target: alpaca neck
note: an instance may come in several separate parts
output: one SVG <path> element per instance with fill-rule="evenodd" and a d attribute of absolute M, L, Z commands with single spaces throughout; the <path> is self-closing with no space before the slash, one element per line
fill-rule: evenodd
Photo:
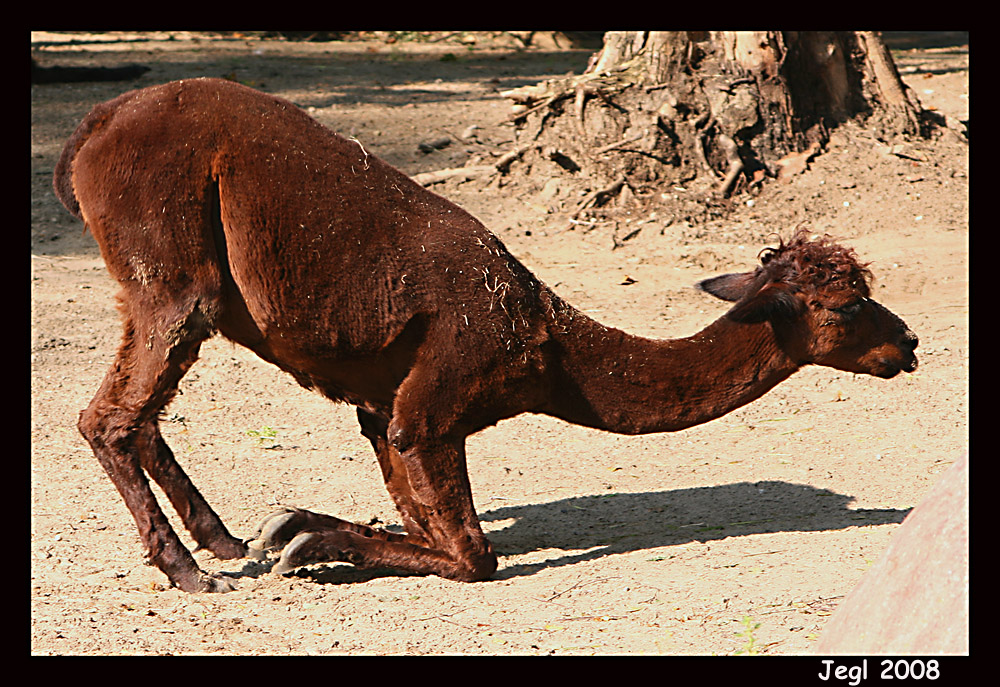
<path fill-rule="evenodd" d="M 788 377 L 800 366 L 781 351 L 770 324 L 740 324 L 723 317 L 691 337 L 661 341 L 635 336 L 600 324 L 557 300 L 553 307 L 551 332 L 556 353 L 554 375 L 548 406 L 542 411 L 574 423 L 626 434 L 674 431 L 712 420 L 756 399 Z"/>

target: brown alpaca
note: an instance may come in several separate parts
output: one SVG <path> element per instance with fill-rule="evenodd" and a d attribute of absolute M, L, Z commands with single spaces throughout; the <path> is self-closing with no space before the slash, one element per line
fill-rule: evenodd
<path fill-rule="evenodd" d="M 128 505 L 152 562 L 184 591 L 225 591 L 231 583 L 202 572 L 157 505 L 143 470 L 161 486 L 199 546 L 228 559 L 283 546 L 277 572 L 316 562 L 341 561 L 472 581 L 489 578 L 498 562 L 475 513 L 465 462 L 465 437 L 502 419 L 526 412 L 545 413 L 574 423 L 627 434 L 677 430 L 711 420 L 754 400 L 808 363 L 887 378 L 916 368 L 916 337 L 898 317 L 869 298 L 869 274 L 849 249 L 802 235 L 762 253 L 761 265 L 750 274 L 721 276 L 701 283 L 703 290 L 736 303 L 728 313 L 693 337 L 655 341 L 603 326 L 567 304 L 537 279 L 475 218 L 282 100 L 227 81 L 195 78 L 130 92 L 92 109 L 68 141 L 55 171 L 55 190 L 65 206 L 91 229 L 111 274 L 119 281 L 125 335 L 112 367 L 90 405 L 80 414 L 79 428 Z M 393 533 L 298 509 L 285 509 L 266 518 L 252 542 L 234 538 L 175 461 L 156 421 L 206 339 L 216 332 L 249 348 L 328 398 L 356 405 L 362 432 L 371 442 L 407 533 Z"/>

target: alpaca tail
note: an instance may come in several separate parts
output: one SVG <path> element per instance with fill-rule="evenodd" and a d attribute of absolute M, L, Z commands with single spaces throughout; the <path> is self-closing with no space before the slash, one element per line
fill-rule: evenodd
<path fill-rule="evenodd" d="M 114 111 L 114 107 L 113 103 L 104 103 L 95 107 L 81 122 L 65 144 L 55 168 L 53 179 L 53 186 L 55 194 L 69 212 L 79 219 L 83 219 L 79 203 L 74 191 L 72 177 L 72 165 L 77 154 L 92 133 L 106 123 Z"/>

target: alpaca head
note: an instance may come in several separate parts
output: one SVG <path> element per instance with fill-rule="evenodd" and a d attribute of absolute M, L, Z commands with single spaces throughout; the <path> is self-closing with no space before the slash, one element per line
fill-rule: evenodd
<path fill-rule="evenodd" d="M 736 303 L 726 316 L 733 321 L 745 323 L 769 322 L 783 351 L 800 364 L 819 364 L 846 371 L 890 378 L 902 371 L 913 372 L 918 365 L 914 352 L 919 339 L 898 316 L 870 298 L 871 273 L 857 258 L 854 252 L 825 238 L 810 240 L 807 232 L 800 229 L 789 243 L 781 241 L 778 247 L 765 249 L 760 256 L 761 264 L 754 272 L 724 275 L 702 281 L 698 287 L 714 296 Z"/>

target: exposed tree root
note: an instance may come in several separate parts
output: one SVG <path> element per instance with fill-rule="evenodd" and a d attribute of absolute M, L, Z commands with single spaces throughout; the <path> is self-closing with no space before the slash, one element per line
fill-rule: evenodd
<path fill-rule="evenodd" d="M 729 163 L 729 167 L 726 175 L 719 189 L 719 193 L 724 197 L 728 197 L 740 174 L 744 168 L 744 164 L 739 155 L 738 147 L 734 141 L 724 134 L 720 134 L 719 137 L 720 144 L 726 154 Z"/>
<path fill-rule="evenodd" d="M 626 182 L 624 178 L 622 178 L 605 187 L 591 192 L 578 204 L 577 208 L 571 215 L 571 219 L 578 219 L 582 212 L 594 205 L 605 202 L 610 197 L 620 192 Z"/>
<path fill-rule="evenodd" d="M 890 55 L 876 32 L 757 32 L 610 32 L 585 73 L 506 91 L 500 94 L 514 102 L 510 120 L 523 139 L 534 142 L 540 154 L 523 156 L 533 173 L 563 174 L 547 164 L 554 161 L 592 191 L 571 217 L 575 218 L 622 180 L 639 195 L 654 194 L 667 184 L 688 184 L 692 179 L 705 178 L 713 196 L 724 198 L 763 183 L 765 178 L 793 172 L 786 163 L 805 163 L 825 147 L 827 130 L 853 118 L 873 118 L 881 137 L 925 135 L 928 122 L 914 96 L 901 84 Z"/>

